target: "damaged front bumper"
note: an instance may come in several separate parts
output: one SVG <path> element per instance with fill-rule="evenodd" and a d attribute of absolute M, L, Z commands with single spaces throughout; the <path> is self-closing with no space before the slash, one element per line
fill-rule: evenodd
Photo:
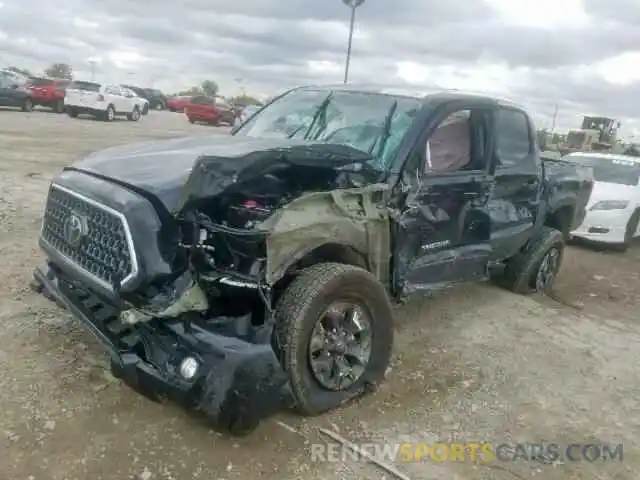
<path fill-rule="evenodd" d="M 245 434 L 253 430 L 261 420 L 281 409 L 290 397 L 285 375 L 271 345 L 249 342 L 237 337 L 225 335 L 209 328 L 199 319 L 154 321 L 135 326 L 125 325 L 118 319 L 118 309 L 94 293 L 75 283 L 53 265 L 49 264 L 34 270 L 35 289 L 68 310 L 86 326 L 107 348 L 110 354 L 112 373 L 137 391 L 154 400 L 168 398 L 205 414 L 215 428 L 234 434 Z M 188 357 L 191 364 L 193 377 L 188 379 L 181 373 L 181 366 Z"/>

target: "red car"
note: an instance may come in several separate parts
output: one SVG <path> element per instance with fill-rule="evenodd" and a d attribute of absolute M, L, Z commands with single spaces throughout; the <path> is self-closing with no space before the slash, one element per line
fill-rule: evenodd
<path fill-rule="evenodd" d="M 25 84 L 26 89 L 30 92 L 34 106 L 40 105 L 51 108 L 58 113 L 64 113 L 64 104 L 65 90 L 71 81 L 60 79 L 52 79 L 40 77 L 30 77 Z"/>
<path fill-rule="evenodd" d="M 185 106 L 185 113 L 190 123 L 203 122 L 214 125 L 226 124 L 233 125 L 236 116 L 233 108 L 222 101 L 218 98 L 205 96 L 197 96 L 192 98 L 190 103 Z"/>
<path fill-rule="evenodd" d="M 189 96 L 178 96 L 172 97 L 167 98 L 166 105 L 169 110 L 175 112 L 180 112 L 184 111 L 185 107 L 190 103 L 193 97 Z"/>

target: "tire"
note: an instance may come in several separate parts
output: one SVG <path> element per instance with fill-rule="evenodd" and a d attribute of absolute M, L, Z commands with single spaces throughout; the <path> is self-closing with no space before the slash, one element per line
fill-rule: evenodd
<path fill-rule="evenodd" d="M 78 116 L 78 112 L 76 109 L 69 107 L 67 107 L 66 110 L 67 114 L 71 117 L 73 118 L 77 118 Z"/>
<path fill-rule="evenodd" d="M 624 243 L 616 246 L 616 250 L 620 252 L 626 252 L 633 242 L 634 236 L 637 230 L 640 219 L 640 210 L 636 210 L 632 215 L 629 221 L 626 226 Z"/>
<path fill-rule="evenodd" d="M 393 342 L 393 312 L 385 288 L 373 275 L 361 268 L 349 265 L 333 263 L 320 263 L 303 270 L 292 282 L 284 292 L 277 303 L 275 316 L 276 320 L 275 347 L 290 382 L 294 399 L 294 409 L 304 415 L 317 415 L 333 409 L 374 389 L 383 381 L 390 360 Z M 362 374 L 346 389 L 330 389 L 322 385 L 312 371 L 309 350 L 311 337 L 318 322 L 324 318 L 323 313 L 329 305 L 338 300 L 357 302 L 368 316 L 370 323 L 370 355 Z"/>
<path fill-rule="evenodd" d="M 63 100 L 57 100 L 54 105 L 53 108 L 54 112 L 60 114 L 64 113 L 65 109 L 64 102 Z"/>
<path fill-rule="evenodd" d="M 29 98 L 27 98 L 24 102 L 21 108 L 22 111 L 25 112 L 32 112 L 34 107 L 32 100 Z"/>
<path fill-rule="evenodd" d="M 109 105 L 103 115 L 103 120 L 107 122 L 112 122 L 115 118 L 115 110 L 113 106 Z"/>
<path fill-rule="evenodd" d="M 127 115 L 128 120 L 136 122 L 140 120 L 140 116 L 141 116 L 139 108 L 136 106 L 133 111 L 133 112 Z"/>
<path fill-rule="evenodd" d="M 148 115 L 149 111 L 149 105 L 145 103 L 145 104 L 142 111 L 142 115 Z"/>
<path fill-rule="evenodd" d="M 516 293 L 524 294 L 534 292 L 546 294 L 550 292 L 561 264 L 565 247 L 564 236 L 560 231 L 543 225 L 537 236 L 532 239 L 522 252 L 508 260 L 502 280 L 505 287 Z M 536 281 L 547 255 L 552 256 L 556 254 L 556 258 L 551 276 L 544 285 L 539 285 Z"/>

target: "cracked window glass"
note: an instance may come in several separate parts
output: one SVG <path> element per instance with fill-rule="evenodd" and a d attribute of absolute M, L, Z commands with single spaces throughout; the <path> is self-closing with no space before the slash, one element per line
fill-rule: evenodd
<path fill-rule="evenodd" d="M 420 99 L 376 93 L 334 90 L 324 89 L 298 89 L 287 94 L 266 107 L 245 124 L 236 134 L 260 138 L 285 138 L 347 145 L 369 153 L 373 156 L 372 166 L 381 169 L 387 168 L 392 154 L 396 150 L 422 104 Z"/>

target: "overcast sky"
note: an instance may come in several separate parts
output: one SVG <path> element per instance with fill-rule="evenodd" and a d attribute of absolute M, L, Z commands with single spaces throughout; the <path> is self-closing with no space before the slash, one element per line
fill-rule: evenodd
<path fill-rule="evenodd" d="M 555 103 L 559 106 L 558 127 L 578 129 L 582 113 L 620 118 L 624 134 L 640 135 L 640 0 L 367 0 L 357 13 L 350 81 L 361 82 L 469 89 L 499 94 L 525 104 L 532 110 L 540 127 L 550 127 Z M 51 62 L 67 62 L 73 66 L 77 78 L 90 78 L 90 59 L 96 60 L 96 78 L 104 81 L 125 82 L 161 88 L 169 92 L 193 85 L 208 77 L 220 83 L 222 95 L 239 93 L 241 84 L 249 94 L 269 95 L 291 86 L 308 83 L 338 83 L 342 81 L 350 11 L 340 0 L 155 0 L 147 2 L 131 0 L 0 0 L 0 66 L 17 65 L 40 72 Z"/>

